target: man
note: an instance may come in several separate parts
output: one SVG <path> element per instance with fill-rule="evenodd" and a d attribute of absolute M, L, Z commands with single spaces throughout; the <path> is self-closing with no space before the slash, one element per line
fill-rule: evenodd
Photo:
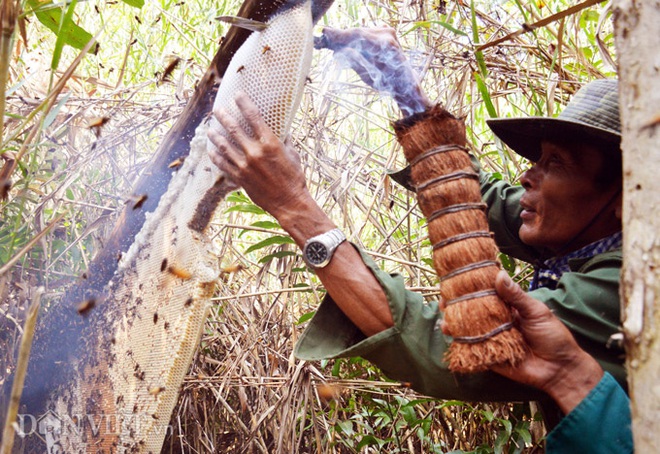
<path fill-rule="evenodd" d="M 535 163 L 521 178 L 522 187 L 491 181 L 487 175 L 481 174 L 482 195 L 489 208 L 489 224 L 503 253 L 538 264 L 530 297 L 544 303 L 565 323 L 579 345 L 623 385 L 622 349 L 608 341 L 619 325 L 618 281 L 621 264 L 620 242 L 621 164 L 616 81 L 596 81 L 580 91 L 557 119 L 502 119 L 489 123 L 494 132 L 515 151 Z M 361 355 L 376 364 L 390 377 L 411 383 L 415 390 L 439 398 L 492 401 L 531 400 L 545 397 L 546 390 L 565 412 L 575 408 L 561 403 L 545 383 L 497 370 L 529 386 L 523 386 L 494 373 L 459 376 L 451 375 L 442 359 L 448 343 L 440 329 L 437 304 L 425 305 L 420 295 L 405 290 L 402 277 L 380 271 L 367 256 L 347 242 L 309 194 L 296 152 L 275 137 L 250 101 L 240 94 L 235 101 L 253 131 L 252 138 L 224 111 L 214 113 L 233 139 L 233 144 L 212 130 L 209 136 L 219 151 L 210 154 L 215 164 L 244 189 L 254 202 L 272 214 L 303 250 L 307 261 L 314 269 L 329 293 L 298 344 L 296 354 L 304 360 Z M 405 90 L 418 98 L 413 102 L 431 106 L 421 89 Z M 598 371 L 582 386 L 570 386 L 592 392 Z M 385 63 L 378 68 L 386 73 Z M 388 45 L 397 47 L 396 39 Z"/>

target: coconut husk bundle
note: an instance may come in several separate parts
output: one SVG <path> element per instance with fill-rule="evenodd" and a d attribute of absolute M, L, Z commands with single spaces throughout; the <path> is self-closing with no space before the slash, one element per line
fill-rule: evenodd
<path fill-rule="evenodd" d="M 473 168 L 467 149 L 464 123 L 442 108 L 437 106 L 394 123 L 394 129 L 411 169 L 412 183 L 416 189 L 419 206 L 427 219 L 430 240 L 433 245 L 433 264 L 441 283 L 445 323 L 453 339 L 445 358 L 453 372 L 470 373 L 485 370 L 496 364 L 516 364 L 525 356 L 525 345 L 521 333 L 513 327 L 511 313 L 508 307 L 495 293 L 494 282 L 501 265 L 497 259 L 498 249 L 489 231 L 486 213 L 486 205 L 482 202 L 478 174 Z"/>

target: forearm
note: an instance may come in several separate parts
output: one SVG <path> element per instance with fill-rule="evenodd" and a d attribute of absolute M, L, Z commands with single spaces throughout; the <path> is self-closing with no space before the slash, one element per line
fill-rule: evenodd
<path fill-rule="evenodd" d="M 604 373 L 603 370 L 595 359 L 582 350 L 578 357 L 576 357 L 572 364 L 562 367 L 554 380 L 546 386 L 544 390 L 554 399 L 564 414 L 568 414 L 595 388 L 602 378 Z"/>
<path fill-rule="evenodd" d="M 368 337 L 393 326 L 393 319 L 385 293 L 372 273 L 362 260 L 357 250 L 349 242 L 344 242 L 336 250 L 331 261 L 327 266 L 316 271 L 325 288 L 345 315 Z M 304 245 L 307 239 L 330 230 L 336 227 L 310 196 L 301 197 L 296 205 L 285 207 L 275 215 L 280 223 L 301 249 Z"/>

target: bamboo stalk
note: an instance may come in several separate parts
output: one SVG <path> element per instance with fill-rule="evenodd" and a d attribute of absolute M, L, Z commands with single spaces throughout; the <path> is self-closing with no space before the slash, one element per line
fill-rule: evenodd
<path fill-rule="evenodd" d="M 44 287 L 38 287 L 34 300 L 28 311 L 20 346 L 17 365 L 14 377 L 9 405 L 3 431 L 2 444 L 0 447 L 0 454 L 10 454 L 12 451 L 15 433 L 14 424 L 18 413 L 19 405 L 27 370 L 29 359 L 41 297 L 44 291 Z"/>
<path fill-rule="evenodd" d="M 8 79 L 9 65 L 15 27 L 18 14 L 18 6 L 15 0 L 2 0 L 0 7 L 0 143 L 2 143 L 2 138 L 4 135 L 4 119 L 6 104 L 6 86 Z"/>

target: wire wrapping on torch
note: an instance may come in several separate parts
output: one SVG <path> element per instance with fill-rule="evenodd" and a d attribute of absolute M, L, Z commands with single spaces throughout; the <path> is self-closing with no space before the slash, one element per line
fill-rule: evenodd
<path fill-rule="evenodd" d="M 410 165 L 414 166 L 420 162 L 427 158 L 435 155 L 441 153 L 457 150 L 463 151 L 467 153 L 469 149 L 459 145 L 452 144 L 448 145 L 444 145 L 438 146 L 418 155 L 410 161 Z"/>
<path fill-rule="evenodd" d="M 488 290 L 484 290 L 471 293 L 463 295 L 459 297 L 455 298 L 449 300 L 444 303 L 445 307 L 447 307 L 460 302 L 484 297 L 498 295 L 494 288 Z"/>
<path fill-rule="evenodd" d="M 467 239 L 476 238 L 492 238 L 492 232 L 482 231 L 476 231 L 474 232 L 470 232 L 453 236 L 434 244 L 433 246 L 433 250 L 436 250 L 459 241 Z"/>
<path fill-rule="evenodd" d="M 494 260 L 486 260 L 478 262 L 459 268 L 458 268 L 447 274 L 439 277 L 440 282 L 444 281 L 451 278 L 463 273 L 477 269 L 490 266 L 500 266 L 499 262 Z"/>
<path fill-rule="evenodd" d="M 471 171 L 460 171 L 458 172 L 451 173 L 438 177 L 434 178 L 423 183 L 416 187 L 416 192 L 418 193 L 429 188 L 430 187 L 440 183 L 444 183 L 450 181 L 466 178 L 473 179 L 478 181 L 479 177 L 475 172 Z"/>
<path fill-rule="evenodd" d="M 491 338 L 504 331 L 511 329 L 513 326 L 513 322 L 508 322 L 501 325 L 489 332 L 485 334 L 478 336 L 473 336 L 453 337 L 453 341 L 459 343 L 468 344 L 472 344 L 479 343 Z"/>
<path fill-rule="evenodd" d="M 486 203 L 461 203 L 463 204 L 452 205 L 435 211 L 429 215 L 428 219 L 428 223 L 430 223 L 436 219 L 446 214 L 454 213 L 466 210 L 478 210 L 485 211 L 487 207 Z"/>

